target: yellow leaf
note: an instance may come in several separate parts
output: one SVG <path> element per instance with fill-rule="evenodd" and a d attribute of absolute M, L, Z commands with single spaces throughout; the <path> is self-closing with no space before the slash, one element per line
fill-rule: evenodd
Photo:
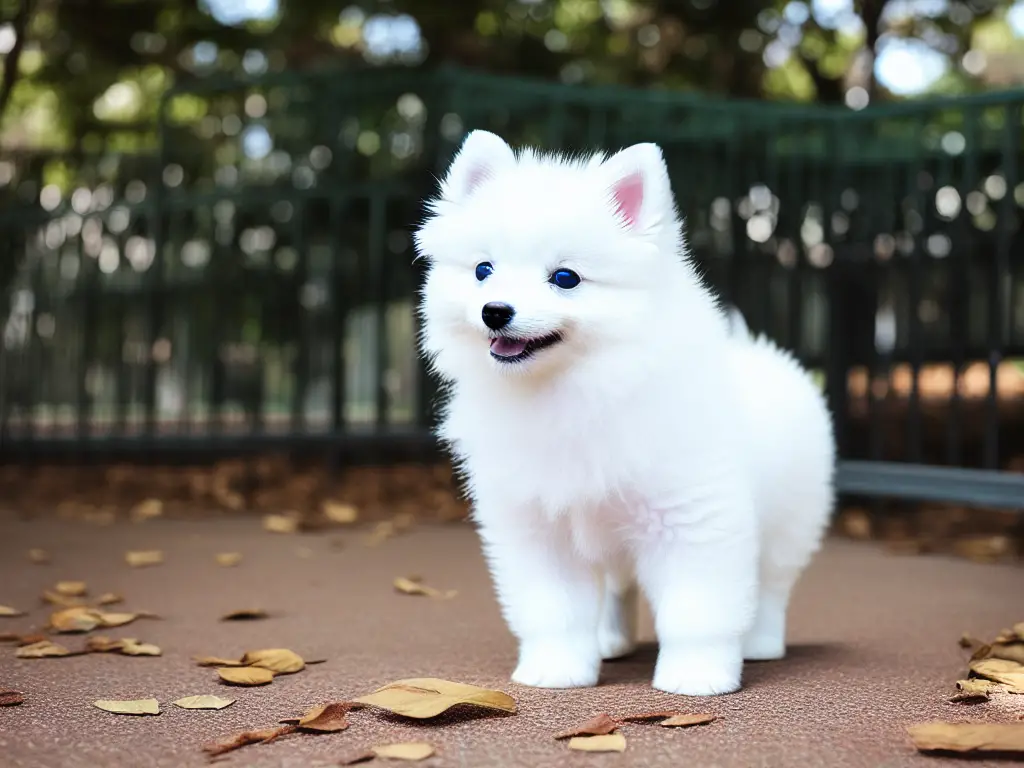
<path fill-rule="evenodd" d="M 47 551 L 39 548 L 33 548 L 28 550 L 28 557 L 31 562 L 35 564 L 47 564 L 50 560 L 50 556 Z"/>
<path fill-rule="evenodd" d="M 238 565 L 242 559 L 242 554 L 235 552 L 224 552 L 216 555 L 216 561 L 218 565 L 225 567 L 233 567 Z"/>
<path fill-rule="evenodd" d="M 128 551 L 125 556 L 126 562 L 133 567 L 144 567 L 157 565 L 163 562 L 163 553 L 159 550 L 142 550 L 138 551 Z"/>
<path fill-rule="evenodd" d="M 717 719 L 716 715 L 706 714 L 679 714 L 668 718 L 662 721 L 659 725 L 663 727 L 687 727 L 711 723 Z"/>
<path fill-rule="evenodd" d="M 435 588 L 422 584 L 418 577 L 398 577 L 394 579 L 393 586 L 400 593 L 417 596 L 425 596 L 444 599 L 449 599 L 457 594 L 456 590 L 451 590 L 444 592 Z"/>
<path fill-rule="evenodd" d="M 589 752 L 623 752 L 626 747 L 626 739 L 622 734 L 616 733 L 611 734 L 592 736 L 581 736 L 572 738 L 569 743 L 569 748 L 573 750 Z"/>
<path fill-rule="evenodd" d="M 350 524 L 356 522 L 358 518 L 358 509 L 352 505 L 334 501 L 327 500 L 323 502 L 322 510 L 325 516 L 330 522 L 337 524 Z"/>
<path fill-rule="evenodd" d="M 242 658 L 241 663 L 248 666 L 266 669 L 278 674 L 288 674 L 295 673 L 305 668 L 305 662 L 299 655 L 288 649 L 265 649 L 246 652 Z"/>
<path fill-rule="evenodd" d="M 268 669 L 255 667 L 225 667 L 217 670 L 220 677 L 224 682 L 235 685 L 250 686 L 269 684 L 273 679 L 274 673 Z"/>
<path fill-rule="evenodd" d="M 247 608 L 230 612 L 221 617 L 221 620 L 246 620 L 263 619 L 268 617 L 268 613 L 263 608 Z"/>
<path fill-rule="evenodd" d="M 237 700 L 224 698 L 213 695 L 197 695 L 182 698 L 172 702 L 176 706 L 185 709 L 220 710 L 232 705 Z"/>
<path fill-rule="evenodd" d="M 99 617 L 100 624 L 105 628 L 109 628 L 121 626 L 131 623 L 141 616 L 137 613 L 113 613 L 97 612 Z"/>
<path fill-rule="evenodd" d="M 508 694 L 475 686 L 433 678 L 413 678 L 394 682 L 354 701 L 388 710 L 396 714 L 419 719 L 425 719 L 437 716 L 455 705 L 466 704 L 508 712 L 516 712 L 516 703 Z"/>
<path fill-rule="evenodd" d="M 160 517 L 163 513 L 163 502 L 158 499 L 148 499 L 141 502 L 131 509 L 130 514 L 131 519 L 135 522 L 142 522 L 149 519 Z"/>
<path fill-rule="evenodd" d="M 87 591 L 86 583 L 82 581 L 60 581 L 54 586 L 54 590 L 59 594 L 66 597 L 79 597 L 85 595 Z"/>
<path fill-rule="evenodd" d="M 1024 689 L 1024 664 L 1002 659 L 984 659 L 971 662 L 969 666 L 970 670 L 974 675 L 1017 688 Z"/>
<path fill-rule="evenodd" d="M 435 754 L 435 748 L 427 742 L 407 742 L 373 747 L 372 750 L 376 756 L 387 759 L 394 759 L 406 761 L 421 761 Z"/>
<path fill-rule="evenodd" d="M 199 666 L 231 667 L 234 666 L 244 666 L 239 660 L 224 659 L 216 657 L 204 656 L 198 656 L 193 658 Z"/>
<path fill-rule="evenodd" d="M 156 699 L 150 698 L 151 699 L 129 700 L 122 701 L 114 700 L 100 700 L 94 702 L 94 706 L 108 712 L 117 714 L 134 715 L 160 715 L 159 703 Z"/>
<path fill-rule="evenodd" d="M 990 695 L 993 691 L 998 690 L 998 684 L 988 680 L 976 679 L 959 680 L 956 684 L 958 692 L 948 700 L 952 703 L 961 702 L 980 702 L 989 700 Z"/>
<path fill-rule="evenodd" d="M 98 597 L 97 604 L 101 606 L 105 606 L 123 602 L 124 598 L 116 593 L 106 593 Z"/>
<path fill-rule="evenodd" d="M 53 657 L 65 657 L 79 654 L 71 651 L 65 647 L 54 643 L 49 640 L 41 640 L 41 641 L 20 647 L 16 650 L 16 656 L 19 658 L 31 659 Z"/>
<path fill-rule="evenodd" d="M 263 517 L 263 529 L 269 532 L 287 534 L 295 533 L 298 529 L 300 519 L 298 515 L 294 513 L 287 513 L 285 514 L 268 514 Z"/>
<path fill-rule="evenodd" d="M 140 643 L 133 639 L 124 639 L 119 651 L 122 655 L 133 656 L 158 656 L 162 655 L 161 649 L 155 645 L 147 643 Z"/>
<path fill-rule="evenodd" d="M 56 606 L 67 607 L 82 606 L 84 601 L 78 598 L 68 597 L 51 590 L 45 590 L 42 596 L 43 601 Z"/>
<path fill-rule="evenodd" d="M 908 731 L 915 746 L 920 751 L 929 752 L 934 751 L 978 754 L 988 752 L 1024 755 L 1024 722 L 1016 723 L 962 723 L 931 722 L 908 726 Z"/>
<path fill-rule="evenodd" d="M 0 605 L 0 617 L 15 617 L 24 615 L 24 612 L 18 610 L 12 607 L 4 605 Z"/>
<path fill-rule="evenodd" d="M 88 632 L 100 625 L 102 613 L 94 609 L 80 606 L 63 609 L 52 614 L 50 618 L 50 627 L 59 633 L 67 633 Z"/>

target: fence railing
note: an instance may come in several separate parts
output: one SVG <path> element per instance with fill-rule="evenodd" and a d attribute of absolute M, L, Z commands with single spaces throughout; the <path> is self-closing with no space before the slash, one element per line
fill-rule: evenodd
<path fill-rule="evenodd" d="M 432 73 L 376 72 L 350 77 L 284 74 L 250 80 L 207 80 L 181 86 L 166 94 L 151 152 L 129 155 L 104 147 L 70 167 L 68 158 L 30 158 L 0 169 L 0 241 L 18 270 L 9 288 L 0 369 L 0 436 L 4 458 L 57 453 L 227 451 L 306 447 L 389 454 L 428 451 L 434 389 L 416 357 L 415 291 L 421 275 L 412 262 L 410 233 L 438 174 L 467 130 L 487 127 L 516 142 L 569 151 L 656 140 L 664 149 L 694 256 L 713 286 L 743 309 L 751 326 L 770 334 L 819 372 L 834 411 L 841 454 L 849 463 L 840 474 L 850 489 L 899 495 L 923 478 L 878 462 L 905 462 L 965 469 L 1024 469 L 1024 175 L 1024 91 L 851 110 L 714 100 L 663 91 L 571 87 L 449 70 Z M 967 473 L 956 488 L 996 482 L 1010 496 L 1024 498 L 1019 478 Z"/>

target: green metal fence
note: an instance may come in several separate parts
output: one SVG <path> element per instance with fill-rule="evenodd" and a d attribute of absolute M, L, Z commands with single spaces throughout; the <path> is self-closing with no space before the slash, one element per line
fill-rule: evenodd
<path fill-rule="evenodd" d="M 158 124 L 133 142 L 148 151 L 126 153 L 123 139 L 94 140 L 85 155 L 13 158 L 0 168 L 0 240 L 19 268 L 9 294 L 0 386 L 3 451 L 7 457 L 58 451 L 224 451 L 268 445 L 428 450 L 433 390 L 415 355 L 414 291 L 421 275 L 413 265 L 410 232 L 451 153 L 470 128 L 488 128 L 512 142 L 565 150 L 612 148 L 652 140 L 663 146 L 695 256 L 712 284 L 743 309 L 753 327 L 771 334 L 820 372 L 831 400 L 844 459 L 999 469 L 1022 453 L 1017 359 L 1024 359 L 1022 92 L 851 110 L 723 101 L 665 91 L 572 87 L 444 69 L 437 72 L 377 71 L 348 76 L 283 74 L 250 80 L 202 79 L 167 93 Z M 902 493 L 914 468 L 901 469 L 904 486 L 879 476 L 874 463 L 843 465 L 851 489 Z M 964 390 L 974 366 L 983 365 L 989 385 L 982 393 Z M 998 498 L 1024 490 L 1013 478 L 969 475 L 971 483 L 1012 483 Z M 921 383 L 940 368 L 952 382 L 937 396 Z M 906 374 L 904 392 L 893 383 L 893 370 Z"/>

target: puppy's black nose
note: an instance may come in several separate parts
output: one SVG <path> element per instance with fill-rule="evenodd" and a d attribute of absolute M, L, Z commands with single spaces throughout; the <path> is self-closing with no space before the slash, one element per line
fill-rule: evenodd
<path fill-rule="evenodd" d="M 487 327 L 493 330 L 498 330 L 506 326 L 514 318 L 515 311 L 512 306 L 504 303 L 496 302 L 491 302 L 484 305 L 482 312 L 482 317 L 483 321 Z"/>

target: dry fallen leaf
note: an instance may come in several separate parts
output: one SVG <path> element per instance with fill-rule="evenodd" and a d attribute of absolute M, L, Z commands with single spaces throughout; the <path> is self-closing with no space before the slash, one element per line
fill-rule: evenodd
<path fill-rule="evenodd" d="M 148 699 L 132 700 L 121 701 L 115 700 L 100 700 L 94 702 L 94 706 L 105 711 L 117 714 L 134 715 L 157 715 L 161 714 L 158 701 L 153 698 Z"/>
<path fill-rule="evenodd" d="M 443 599 L 449 599 L 453 597 L 458 593 L 454 590 L 443 591 L 422 584 L 419 577 L 396 577 L 393 582 L 394 588 L 400 593 L 417 596 L 425 596 Z"/>
<path fill-rule="evenodd" d="M 162 655 L 161 649 L 155 645 L 147 643 L 141 643 L 132 638 L 126 638 L 121 641 L 121 647 L 117 649 L 120 654 L 128 656 L 158 656 Z"/>
<path fill-rule="evenodd" d="M 227 621 L 242 620 L 251 620 L 268 618 L 268 614 L 263 608 L 247 608 L 233 611 L 221 617 L 221 620 Z"/>
<path fill-rule="evenodd" d="M 213 695 L 198 695 L 181 698 L 172 703 L 179 708 L 188 709 L 215 710 L 225 709 L 237 700 L 224 698 Z"/>
<path fill-rule="evenodd" d="M 970 670 L 972 674 L 1019 689 L 1024 689 L 1024 665 L 1013 661 L 998 659 L 985 659 L 970 662 Z"/>
<path fill-rule="evenodd" d="M 256 667 L 224 667 L 217 670 L 221 680 L 227 683 L 235 685 L 248 686 L 263 685 L 271 683 L 275 674 L 268 669 Z"/>
<path fill-rule="evenodd" d="M 327 500 L 323 502 L 322 509 L 327 520 L 336 524 L 350 524 L 356 522 L 358 518 L 358 509 L 353 505 Z"/>
<path fill-rule="evenodd" d="M 35 564 L 47 564 L 50 560 L 50 556 L 47 551 L 39 548 L 33 548 L 28 550 L 28 557 L 30 561 Z"/>
<path fill-rule="evenodd" d="M 0 690 L 0 707 L 16 706 L 25 702 L 24 695 L 20 692 L 12 690 Z"/>
<path fill-rule="evenodd" d="M 79 597 L 85 595 L 87 591 L 87 586 L 85 582 L 81 581 L 60 581 L 54 587 L 54 591 L 63 596 L 68 597 Z"/>
<path fill-rule="evenodd" d="M 595 752 L 623 752 L 626 747 L 626 739 L 622 734 L 616 733 L 611 734 L 592 736 L 580 736 L 572 738 L 569 743 L 569 748 L 576 751 Z"/>
<path fill-rule="evenodd" d="M 209 656 L 197 656 L 193 658 L 199 666 L 210 667 L 208 666 L 221 667 L 244 666 L 241 661 L 234 659 L 227 659 Z"/>
<path fill-rule="evenodd" d="M 1024 723 L 959 723 L 932 722 L 908 726 L 908 730 L 916 748 L 920 751 L 956 752 L 961 753 L 1010 753 L 1024 755 Z"/>
<path fill-rule="evenodd" d="M 69 607 L 80 606 L 85 603 L 82 599 L 65 596 L 58 593 L 52 590 L 45 590 L 42 595 L 43 601 L 52 605 L 63 607 Z"/>
<path fill-rule="evenodd" d="M 649 712 L 632 714 L 618 717 L 618 720 L 624 722 L 642 722 L 656 720 L 662 720 L 685 714 L 677 711 L 653 711 Z"/>
<path fill-rule="evenodd" d="M 159 550 L 141 550 L 139 551 L 130 551 L 126 552 L 125 557 L 127 564 L 133 567 L 145 567 L 157 565 L 163 562 L 163 553 Z"/>
<path fill-rule="evenodd" d="M 295 732 L 295 726 L 286 725 L 272 728 L 241 732 L 219 742 L 207 745 L 202 749 L 211 757 L 215 757 L 251 744 L 266 743 L 288 734 Z"/>
<path fill-rule="evenodd" d="M 467 704 L 511 713 L 516 711 L 516 704 L 512 697 L 502 692 L 435 678 L 413 678 L 394 682 L 355 700 L 356 702 L 388 710 L 396 714 L 419 719 L 432 718 L 459 704 Z"/>
<path fill-rule="evenodd" d="M 0 642 L 13 642 L 20 646 L 30 645 L 48 640 L 47 636 L 41 633 L 28 634 L 24 635 L 17 633 L 10 632 L 6 633 L 0 633 Z"/>
<path fill-rule="evenodd" d="M 216 555 L 216 561 L 218 565 L 225 567 L 233 567 L 238 565 L 242 559 L 241 553 L 235 552 L 224 552 Z"/>
<path fill-rule="evenodd" d="M 989 653 L 989 658 L 1011 661 L 1024 665 L 1024 643 L 1015 642 L 1009 643 L 994 643 L 990 646 Z"/>
<path fill-rule="evenodd" d="M 341 765 L 352 765 L 380 758 L 407 761 L 421 761 L 435 754 L 435 748 L 427 742 L 408 742 L 372 747 L 369 751 L 360 754 L 355 757 L 342 761 Z"/>
<path fill-rule="evenodd" d="M 589 720 L 579 726 L 557 733 L 553 738 L 558 739 L 572 738 L 579 736 L 587 736 L 606 735 L 612 733 L 619 727 L 619 723 L 614 720 L 606 713 L 599 713 Z"/>
<path fill-rule="evenodd" d="M 135 522 L 142 522 L 149 519 L 160 517 L 163 513 L 163 502 L 158 499 L 148 499 L 141 502 L 131 509 L 130 513 L 130 518 Z"/>
<path fill-rule="evenodd" d="M 78 655 L 84 652 L 73 652 L 61 645 L 56 644 L 49 640 L 41 640 L 41 641 L 20 647 L 16 652 L 16 657 L 30 659 L 52 657 L 64 657 Z"/>
<path fill-rule="evenodd" d="M 289 674 L 298 672 L 305 668 L 305 662 L 299 655 L 289 649 L 262 649 L 245 653 L 240 661 L 242 665 L 266 669 L 278 674 Z"/>
<path fill-rule="evenodd" d="M 988 680 L 973 678 L 971 679 L 961 680 L 956 683 L 958 693 L 952 696 L 948 701 L 952 703 L 964 702 L 977 703 L 988 701 L 991 693 L 999 688 L 998 684 Z"/>
<path fill-rule="evenodd" d="M 319 732 L 338 732 L 348 728 L 347 713 L 355 707 L 348 702 L 336 702 L 312 708 L 300 718 L 287 718 L 280 722 L 295 725 L 300 730 Z"/>
<path fill-rule="evenodd" d="M 102 619 L 102 613 L 95 609 L 82 606 L 67 608 L 55 612 L 50 616 L 49 623 L 50 628 L 61 633 L 75 633 L 88 632 L 101 625 Z"/>
<path fill-rule="evenodd" d="M 373 547 L 378 545 L 395 534 L 395 524 L 391 521 L 382 521 L 376 525 L 372 533 L 368 534 L 364 539 L 365 545 Z"/>
<path fill-rule="evenodd" d="M 681 714 L 667 718 L 658 724 L 663 727 L 687 727 L 706 724 L 716 720 L 717 716 L 709 714 Z"/>
<path fill-rule="evenodd" d="M 293 513 L 288 513 L 284 514 L 268 514 L 264 516 L 262 522 L 264 530 L 275 533 L 289 534 L 294 533 L 298 530 L 300 519 L 298 515 Z"/>
<path fill-rule="evenodd" d="M 0 617 L 14 617 L 23 616 L 24 612 L 18 610 L 12 607 L 4 605 L 0 605 Z"/>

